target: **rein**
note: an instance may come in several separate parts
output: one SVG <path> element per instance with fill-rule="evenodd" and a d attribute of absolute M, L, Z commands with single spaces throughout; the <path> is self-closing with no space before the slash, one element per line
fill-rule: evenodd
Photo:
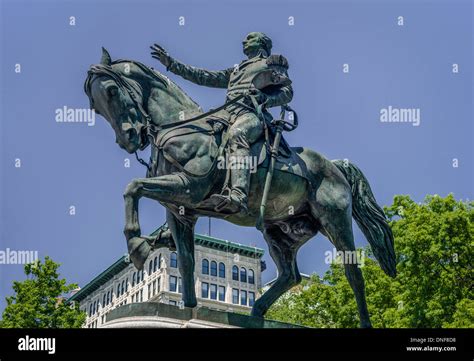
<path fill-rule="evenodd" d="M 125 89 L 139 112 L 145 120 L 146 122 L 145 128 L 147 136 L 151 137 L 154 143 L 156 140 L 155 136 L 159 131 L 167 129 L 172 129 L 180 126 L 212 115 L 222 110 L 246 97 L 250 97 L 254 105 L 256 105 L 256 99 L 252 94 L 244 93 L 216 108 L 191 118 L 158 126 L 151 123 L 151 117 L 143 107 L 142 101 L 139 101 L 139 96 L 141 93 L 141 89 L 136 89 L 136 86 L 118 73 L 113 70 L 110 66 L 99 64 L 91 67 L 88 73 L 89 75 L 84 87 L 86 94 L 92 99 L 90 95 L 90 86 L 93 80 L 92 75 L 106 75 L 112 78 L 121 88 Z M 151 174 L 152 166 L 139 156 L 136 150 L 134 153 L 138 162 L 147 168 L 148 173 Z M 256 110 L 261 116 L 261 105 L 257 106 Z M 132 62 L 136 65 L 142 68 L 141 64 L 136 62 Z M 167 85 L 161 78 L 159 80 Z M 93 108 L 93 104 L 91 99 L 91 108 Z"/>
<path fill-rule="evenodd" d="M 208 111 L 191 118 L 187 119 L 181 121 L 173 122 L 160 126 L 156 126 L 149 121 L 146 126 L 147 135 L 151 137 L 153 141 L 153 144 L 155 144 L 157 135 L 160 131 L 169 129 L 172 130 L 181 126 L 192 122 L 197 120 L 202 119 L 214 114 L 239 101 L 247 96 L 253 97 L 252 95 L 246 94 L 241 94 L 235 98 L 214 109 Z M 135 156 L 138 162 L 147 168 L 149 174 L 152 168 L 150 164 L 138 156 L 137 152 L 135 152 Z M 228 126 L 229 124 L 225 119 L 220 120 Z M 207 175 L 214 167 L 213 167 L 205 174 Z M 187 171 L 183 169 L 181 170 L 186 173 Z M 167 160 L 175 164 L 171 160 Z"/>

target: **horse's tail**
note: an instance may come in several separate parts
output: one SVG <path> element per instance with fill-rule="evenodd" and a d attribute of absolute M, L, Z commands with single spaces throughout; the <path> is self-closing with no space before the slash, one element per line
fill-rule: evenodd
<path fill-rule="evenodd" d="M 366 237 L 380 266 L 385 273 L 392 277 L 396 277 L 396 258 L 394 248 L 394 241 L 392 232 L 386 220 L 385 214 L 381 208 L 377 203 L 367 180 L 360 169 L 355 165 L 350 162 L 340 160 L 336 160 L 332 162 L 342 173 L 350 185 L 352 192 L 352 206 L 353 216 L 362 231 Z"/>

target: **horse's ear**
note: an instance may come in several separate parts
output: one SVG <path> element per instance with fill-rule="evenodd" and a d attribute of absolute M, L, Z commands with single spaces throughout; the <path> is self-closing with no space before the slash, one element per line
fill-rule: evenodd
<path fill-rule="evenodd" d="M 103 46 L 102 49 L 102 55 L 100 63 L 104 65 L 106 65 L 110 66 L 112 61 L 109 53 Z"/>

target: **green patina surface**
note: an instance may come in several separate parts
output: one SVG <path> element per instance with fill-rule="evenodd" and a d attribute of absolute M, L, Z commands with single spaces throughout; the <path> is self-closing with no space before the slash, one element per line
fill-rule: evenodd
<path fill-rule="evenodd" d="M 239 254 L 250 257 L 260 258 L 264 255 L 264 250 L 259 248 L 247 246 L 208 236 L 197 234 L 195 234 L 195 244 L 205 247 Z M 93 292 L 98 289 L 104 284 L 110 280 L 128 266 L 127 257 L 124 255 L 115 262 L 91 281 L 78 292 L 70 297 L 68 301 L 73 301 L 80 302 Z M 150 234 L 155 237 L 158 233 L 161 227 Z"/>
<path fill-rule="evenodd" d="M 213 310 L 203 307 L 193 309 L 185 307 L 181 310 L 179 307 L 157 302 L 143 302 L 124 305 L 109 312 L 106 317 L 106 322 L 128 317 L 145 317 L 154 316 L 179 320 L 186 321 L 193 319 L 198 320 L 243 328 L 304 328 L 303 326 L 275 321 L 269 320 L 262 318 L 222 311 Z"/>

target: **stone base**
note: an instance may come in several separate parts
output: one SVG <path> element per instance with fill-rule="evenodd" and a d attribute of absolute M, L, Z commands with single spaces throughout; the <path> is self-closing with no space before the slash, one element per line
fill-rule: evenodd
<path fill-rule="evenodd" d="M 179 307 L 157 302 L 144 302 L 142 303 L 134 303 L 125 305 L 110 311 L 106 317 L 106 321 L 100 328 L 303 328 L 301 326 L 263 319 L 246 315 L 208 309 L 207 307 L 185 308 L 180 309 Z"/>

